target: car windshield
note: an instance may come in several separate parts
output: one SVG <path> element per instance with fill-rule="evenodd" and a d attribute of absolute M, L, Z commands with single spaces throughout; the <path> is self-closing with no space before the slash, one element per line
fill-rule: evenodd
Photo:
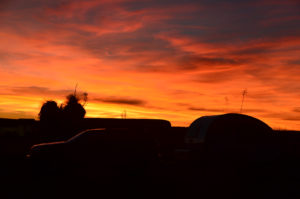
<path fill-rule="evenodd" d="M 78 140 L 84 140 L 86 138 L 90 138 L 92 134 L 97 134 L 106 132 L 105 131 L 105 129 L 96 129 L 94 130 L 88 130 L 81 132 L 67 140 L 68 143 L 75 142 Z"/>

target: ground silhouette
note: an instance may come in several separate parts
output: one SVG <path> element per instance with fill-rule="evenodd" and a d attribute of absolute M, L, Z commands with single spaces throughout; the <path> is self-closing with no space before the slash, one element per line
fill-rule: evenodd
<path fill-rule="evenodd" d="M 300 182 L 299 162 L 300 152 L 299 148 L 300 138 L 300 132 L 292 131 L 262 131 L 262 137 L 256 134 L 260 130 L 245 120 L 235 120 L 237 115 L 217 116 L 215 122 L 210 123 L 203 142 L 188 142 L 187 136 L 193 136 L 186 127 L 172 127 L 168 121 L 158 120 L 124 119 L 94 118 L 83 118 L 83 128 L 107 128 L 115 129 L 117 136 L 113 139 L 99 140 L 89 136 L 86 143 L 80 142 L 66 145 L 62 148 L 54 150 L 54 143 L 41 145 L 46 150 L 39 150 L 41 159 L 49 166 L 57 162 L 59 167 L 66 165 L 66 170 L 54 170 L 49 177 L 42 175 L 35 176 L 32 171 L 37 171 L 36 167 L 44 171 L 41 166 L 24 158 L 32 145 L 42 143 L 36 136 L 40 134 L 34 132 L 37 126 L 45 121 L 42 117 L 46 116 L 54 120 L 58 105 L 50 101 L 41 110 L 41 121 L 25 120 L 0 119 L 1 132 L 8 131 L 0 135 L 0 155 L 2 162 L 0 166 L 1 174 L 1 182 L 14 190 L 7 193 L 21 199 L 25 194 L 29 198 L 70 198 L 74 197 L 91 198 L 108 194 L 114 194 L 118 197 L 130 196 L 139 196 L 153 198 L 157 196 L 191 198 L 198 196 L 202 198 L 235 198 L 254 198 L 258 196 L 277 198 L 300 198 L 299 188 Z M 59 124 L 58 130 L 48 130 L 51 135 L 57 134 L 66 136 Z M 245 140 L 243 136 L 235 136 L 235 132 L 255 136 Z M 109 173 L 107 168 L 111 168 L 122 172 L 113 178 L 109 174 L 115 175 L 116 171 Z M 69 156 L 70 164 L 62 164 L 59 160 L 67 161 Z M 273 159 L 269 159 L 278 152 L 280 157 Z M 110 163 L 117 163 L 118 167 L 110 167 Z M 52 110 L 44 115 L 44 109 Z M 102 173 L 106 175 L 111 183 L 103 177 Z M 14 134 L 10 133 L 11 129 L 17 129 Z M 59 115 L 63 110 L 59 108 Z M 65 121 L 60 119 L 64 126 Z M 93 163 L 98 162 L 99 167 Z M 257 143 L 257 139 L 263 141 Z M 151 154 L 145 156 L 139 154 Z M 74 164 L 72 160 L 77 160 Z"/>

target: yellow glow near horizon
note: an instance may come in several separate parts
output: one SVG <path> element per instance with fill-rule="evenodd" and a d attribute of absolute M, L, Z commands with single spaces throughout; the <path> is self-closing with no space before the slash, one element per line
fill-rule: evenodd
<path fill-rule="evenodd" d="M 60 104 L 64 102 L 66 96 L 74 91 L 74 87 L 78 83 L 78 93 L 86 92 L 90 95 L 86 107 L 87 117 L 106 117 L 119 118 L 125 109 L 128 118 L 152 118 L 169 120 L 175 126 L 187 126 L 198 117 L 240 111 L 243 90 L 248 89 L 242 113 L 256 117 L 274 128 L 300 130 L 300 63 L 299 56 L 300 52 L 299 19 L 299 11 L 292 0 L 278 1 L 270 6 L 268 2 L 246 3 L 248 12 L 241 14 L 245 5 L 217 2 L 213 6 L 207 1 L 200 1 L 168 3 L 148 2 L 142 5 L 139 1 L 124 0 L 115 2 L 86 0 L 71 1 L 67 0 L 62 4 L 48 1 L 28 1 L 27 5 L 17 3 L 13 0 L 5 2 L 0 11 L 0 118 L 38 118 L 39 107 L 47 100 L 55 100 Z M 273 13 L 281 13 L 280 16 Z"/>

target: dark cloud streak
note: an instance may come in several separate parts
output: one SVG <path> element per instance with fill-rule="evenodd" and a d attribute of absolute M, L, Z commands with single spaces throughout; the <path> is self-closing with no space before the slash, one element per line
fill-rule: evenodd
<path fill-rule="evenodd" d="M 11 91 L 15 94 L 32 95 L 48 96 L 49 95 L 67 95 L 74 92 L 74 90 L 68 89 L 55 90 L 45 87 L 34 86 L 31 86 L 27 87 L 16 87 L 10 88 L 10 92 Z"/>
<path fill-rule="evenodd" d="M 106 103 L 117 104 L 121 104 L 137 106 L 144 106 L 146 103 L 147 102 L 139 99 L 126 98 L 118 97 L 106 97 L 102 98 L 95 98 L 91 100 L 94 101 Z"/>
<path fill-rule="evenodd" d="M 222 112 L 225 110 L 221 109 L 217 109 L 209 108 L 195 107 L 189 107 L 188 110 L 195 111 L 211 112 Z"/>

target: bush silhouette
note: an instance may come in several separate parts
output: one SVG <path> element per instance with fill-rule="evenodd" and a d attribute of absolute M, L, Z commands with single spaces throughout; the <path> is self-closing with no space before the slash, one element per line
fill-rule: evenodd
<path fill-rule="evenodd" d="M 62 110 L 63 118 L 69 121 L 76 122 L 77 122 L 83 119 L 86 113 L 85 109 L 83 107 L 79 102 L 80 99 L 75 95 L 77 94 L 71 94 L 67 96 L 67 100 L 66 105 L 62 107 Z"/>
<path fill-rule="evenodd" d="M 40 128 L 41 134 L 40 134 L 42 141 L 50 141 L 55 140 L 55 139 L 59 134 L 58 129 L 60 128 L 61 120 L 61 109 L 60 109 L 55 101 L 50 100 L 48 101 L 47 101 L 43 104 L 39 113 L 40 124 Z"/>
<path fill-rule="evenodd" d="M 81 122 L 85 116 L 86 112 L 82 104 L 79 103 L 80 99 L 75 93 L 67 96 L 67 100 L 65 104 L 61 104 L 59 108 L 58 105 L 55 101 L 51 100 L 47 101 L 43 104 L 39 113 L 40 125 L 41 135 L 44 141 L 49 141 L 65 139 L 77 133 L 80 129 Z M 87 100 L 87 92 L 84 96 L 84 104 Z"/>
<path fill-rule="evenodd" d="M 42 123 L 51 123 L 55 121 L 59 118 L 60 112 L 60 110 L 56 102 L 51 100 L 50 100 L 48 101 L 47 101 L 43 104 L 39 113 L 39 118 Z"/>
<path fill-rule="evenodd" d="M 62 115 L 62 126 L 63 134 L 67 136 L 64 138 L 68 138 L 74 135 L 80 131 L 82 122 L 86 113 L 86 112 L 82 104 L 79 103 L 80 99 L 76 94 L 76 93 L 67 96 L 67 100 L 66 103 L 61 105 Z"/>

